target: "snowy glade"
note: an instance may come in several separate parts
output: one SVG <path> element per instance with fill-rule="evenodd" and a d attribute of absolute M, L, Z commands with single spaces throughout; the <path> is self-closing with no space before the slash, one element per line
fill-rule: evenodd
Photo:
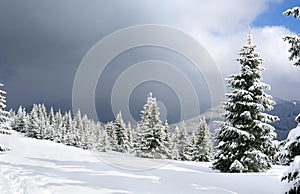
<path fill-rule="evenodd" d="M 228 85 L 233 91 L 227 94 L 227 102 L 224 103 L 223 107 L 225 111 L 224 115 L 225 121 L 219 123 L 220 127 L 216 132 L 216 138 L 218 142 L 217 150 L 213 164 L 213 168 L 225 172 L 259 172 L 267 170 L 271 168 L 271 157 L 274 152 L 272 142 L 276 135 L 275 130 L 269 123 L 276 121 L 278 117 L 267 114 L 266 111 L 272 110 L 275 103 L 270 95 L 266 94 L 263 90 L 269 90 L 270 86 L 262 82 L 262 70 L 265 70 L 262 66 L 263 61 L 252 42 L 252 37 L 250 31 L 247 35 L 247 44 L 241 48 L 238 61 L 241 66 L 241 70 L 240 74 L 232 75 L 227 79 Z"/>
<path fill-rule="evenodd" d="M 29 114 L 21 105 L 16 112 L 10 110 L 11 123 L 12 129 L 21 133 L 28 137 L 39 139 L 44 139 L 71 146 L 78 147 L 84 149 L 91 149 L 103 152 L 112 151 L 133 154 L 139 157 L 159 159 L 189 160 L 196 161 L 210 161 L 212 158 L 213 150 L 211 136 L 208 127 L 204 118 L 199 120 L 199 127 L 195 131 L 192 136 L 187 134 L 184 121 L 175 132 L 171 132 L 167 121 L 163 124 L 160 118 L 159 108 L 156 102 L 156 98 L 150 93 L 141 113 L 141 119 L 138 123 L 136 128 L 131 127 L 130 122 L 126 125 L 120 111 L 114 120 L 105 124 L 88 119 L 87 115 L 82 116 L 80 110 L 73 116 L 70 111 L 63 114 L 59 111 L 55 112 L 52 107 L 48 113 L 44 104 L 34 104 L 32 109 Z"/>

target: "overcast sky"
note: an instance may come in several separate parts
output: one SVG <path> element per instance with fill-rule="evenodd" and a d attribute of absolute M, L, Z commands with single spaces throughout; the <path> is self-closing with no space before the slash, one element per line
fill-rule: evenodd
<path fill-rule="evenodd" d="M 239 72 L 239 65 L 235 60 L 238 56 L 239 49 L 246 43 L 246 34 L 250 25 L 253 36 L 253 40 L 264 61 L 263 65 L 267 69 L 263 72 L 264 82 L 271 84 L 272 90 L 267 92 L 275 97 L 290 100 L 300 100 L 300 69 L 293 66 L 288 60 L 288 45 L 281 40 L 283 36 L 290 33 L 300 33 L 300 22 L 282 15 L 283 11 L 296 5 L 296 1 L 290 0 L 230 0 L 226 1 L 212 0 L 208 1 L 202 0 L 131 0 L 125 1 L 109 0 L 91 0 L 87 1 L 79 0 L 28 0 L 24 1 L 10 0 L 0 0 L 0 80 L 6 87 L 8 108 L 16 108 L 20 105 L 27 107 L 34 103 L 44 102 L 50 106 L 59 107 L 63 109 L 71 109 L 73 81 L 80 63 L 89 50 L 99 41 L 109 34 L 126 27 L 145 24 L 161 24 L 179 29 L 196 38 L 208 51 L 220 70 L 224 78 L 231 74 Z M 126 68 L 140 61 L 156 59 L 173 63 L 179 68 L 188 63 L 175 53 L 157 48 L 143 48 L 129 51 L 118 57 L 108 65 L 105 76 L 100 76 L 96 92 L 96 106 L 101 121 L 108 121 L 114 116 L 110 106 L 110 97 L 113 85 L 118 77 L 124 70 L 121 64 L 127 64 Z M 175 92 L 170 89 L 166 84 L 149 83 L 145 82 L 136 87 L 131 96 L 131 103 L 132 113 L 136 118 L 148 92 L 152 91 L 161 101 L 162 110 L 172 122 L 178 121 L 179 102 Z M 209 108 L 210 99 L 208 95 L 209 89 L 205 83 L 205 78 L 193 74 L 192 69 L 184 68 L 187 75 L 190 79 L 198 95 L 202 96 L 199 100 L 200 106 L 204 109 Z"/>

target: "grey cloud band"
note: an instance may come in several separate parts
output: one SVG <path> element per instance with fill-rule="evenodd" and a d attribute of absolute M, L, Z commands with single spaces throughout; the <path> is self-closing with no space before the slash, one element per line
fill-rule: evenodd
<path fill-rule="evenodd" d="M 97 114 L 95 102 L 95 93 L 97 82 L 108 63 L 121 53 L 133 48 L 144 46 L 155 46 L 169 49 L 182 55 L 192 62 L 206 80 L 210 92 L 212 107 L 223 101 L 225 91 L 222 77 L 217 66 L 207 51 L 197 40 L 186 33 L 177 29 L 168 26 L 156 25 L 140 25 L 122 29 L 108 35 L 93 46 L 84 57 L 77 71 L 73 85 L 72 98 L 72 107 L 74 112 L 79 109 L 94 119 L 99 120 Z M 198 97 L 191 83 L 182 71 L 168 63 L 161 61 L 145 61 L 133 65 L 124 71 L 115 82 L 111 98 L 111 104 L 114 114 L 121 110 L 125 118 L 133 122 L 135 122 L 129 111 L 129 97 L 134 88 L 141 83 L 151 80 L 161 82 L 171 87 L 178 96 L 181 106 L 181 120 L 185 119 L 197 112 L 200 112 Z M 167 79 L 163 74 L 159 73 L 162 68 L 171 74 Z M 172 76 L 176 76 L 176 79 L 172 79 Z M 122 95 L 124 100 L 120 101 Z M 189 98 L 184 97 L 189 95 Z"/>

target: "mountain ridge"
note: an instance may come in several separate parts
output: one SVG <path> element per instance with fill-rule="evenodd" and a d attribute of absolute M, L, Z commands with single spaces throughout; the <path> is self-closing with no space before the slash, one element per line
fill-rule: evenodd
<path fill-rule="evenodd" d="M 275 133 L 276 131 L 277 135 L 276 139 L 282 141 L 280 140 L 286 139 L 287 136 L 289 131 L 297 126 L 297 124 L 295 120 L 295 118 L 300 112 L 300 101 L 296 100 L 285 100 L 278 98 L 273 98 L 273 99 L 276 103 L 276 105 L 274 105 L 274 109 L 270 111 L 267 112 L 270 114 L 276 116 L 278 116 L 280 120 L 270 124 L 275 128 Z M 208 124 L 210 128 L 212 133 L 218 128 L 218 126 L 215 121 L 221 121 L 224 119 L 221 115 L 223 111 L 222 106 L 223 105 L 219 105 L 217 106 L 212 108 L 203 113 L 188 120 L 184 121 L 185 122 L 188 133 L 190 133 L 197 128 L 199 118 L 205 117 Z M 176 125 L 181 125 L 177 123 L 178 124 L 173 124 L 172 123 L 171 128 L 175 128 Z"/>

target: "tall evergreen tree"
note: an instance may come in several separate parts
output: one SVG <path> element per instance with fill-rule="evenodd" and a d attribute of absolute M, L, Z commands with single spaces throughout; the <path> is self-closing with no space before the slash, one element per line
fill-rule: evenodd
<path fill-rule="evenodd" d="M 198 149 L 196 145 L 196 136 L 195 132 L 198 130 L 194 130 L 191 135 L 189 139 L 189 148 L 190 160 L 193 161 L 197 161 L 196 157 L 198 152 Z"/>
<path fill-rule="evenodd" d="M 162 140 L 163 144 L 166 148 L 167 153 L 167 157 L 170 159 L 172 158 L 171 147 L 171 137 L 170 128 L 167 120 L 166 120 L 163 127 L 163 136 Z"/>
<path fill-rule="evenodd" d="M 89 135 L 91 139 L 91 142 L 90 149 L 96 148 L 98 145 L 100 141 L 100 132 L 98 127 L 96 123 L 93 119 L 89 119 Z"/>
<path fill-rule="evenodd" d="M 133 131 L 133 147 L 135 151 L 135 152 L 139 152 L 140 148 L 140 143 L 142 139 L 143 135 L 143 131 L 141 130 L 140 123 L 138 122 L 136 127 Z"/>
<path fill-rule="evenodd" d="M 26 111 L 24 110 L 26 109 L 21 106 L 18 109 L 18 110 L 13 119 L 14 121 L 13 120 L 14 126 L 13 124 L 12 129 L 19 132 L 24 133 L 26 132 L 28 120 Z"/>
<path fill-rule="evenodd" d="M 9 114 L 9 112 L 5 110 L 6 104 L 5 96 L 6 92 L 0 89 L 0 133 L 6 134 L 10 134 L 11 133 L 10 129 L 11 130 Z M 4 84 L 0 83 L 0 87 L 3 87 L 3 85 Z"/>
<path fill-rule="evenodd" d="M 10 108 L 9 115 L 10 121 L 10 125 L 11 129 L 16 130 L 17 126 L 17 113 L 11 109 Z"/>
<path fill-rule="evenodd" d="M 46 109 L 44 105 L 45 104 L 38 104 L 35 110 L 36 111 L 37 119 L 36 137 L 38 139 L 43 139 L 45 136 L 47 125 L 47 118 Z"/>
<path fill-rule="evenodd" d="M 102 152 L 106 152 L 110 150 L 111 150 L 111 148 L 108 135 L 107 136 L 107 131 L 104 129 L 101 130 L 100 142 L 99 147 L 98 146 L 97 150 Z"/>
<path fill-rule="evenodd" d="M 180 160 L 185 161 L 190 160 L 190 150 L 189 141 L 187 133 L 186 126 L 184 121 L 182 121 L 181 125 L 180 125 L 177 138 L 178 138 L 177 141 L 178 156 L 178 160 Z"/>
<path fill-rule="evenodd" d="M 50 126 L 49 122 L 48 117 L 45 117 L 44 133 L 42 137 L 42 139 L 44 139 L 48 140 L 53 141 L 53 133 L 52 126 Z"/>
<path fill-rule="evenodd" d="M 33 138 L 37 138 L 38 136 L 39 130 L 40 124 L 39 126 L 38 110 L 37 111 L 38 107 L 36 104 L 34 104 L 32 109 L 29 115 L 28 122 L 27 130 L 26 132 L 26 136 Z"/>
<path fill-rule="evenodd" d="M 55 113 L 55 117 L 54 130 L 54 142 L 61 143 L 63 138 L 63 126 L 62 128 L 63 122 L 62 115 L 60 109 L 59 111 Z"/>
<path fill-rule="evenodd" d="M 205 120 L 205 118 L 203 118 L 199 120 L 198 128 L 195 132 L 193 136 L 194 136 L 193 148 L 192 159 L 194 161 L 202 161 L 207 162 L 212 160 L 213 156 L 213 145 L 210 134 L 209 128 Z"/>
<path fill-rule="evenodd" d="M 55 118 L 55 116 L 53 108 L 51 107 L 48 115 L 49 125 L 54 126 L 56 121 Z"/>
<path fill-rule="evenodd" d="M 77 147 L 81 147 L 81 138 L 83 135 L 83 126 L 81 114 L 80 110 L 78 110 L 75 117 L 73 123 L 74 131 L 75 135 L 74 133 L 75 146 Z"/>
<path fill-rule="evenodd" d="M 232 90 L 232 93 L 226 94 L 228 100 L 224 104 L 225 114 L 224 112 L 225 121 L 220 123 L 220 127 L 217 131 L 216 136 L 218 142 L 217 151 L 213 165 L 213 169 L 218 169 L 223 172 L 254 172 L 265 171 L 271 167 L 270 157 L 268 155 L 268 148 L 271 144 L 272 140 L 275 136 L 274 129 L 269 123 L 278 120 L 278 117 L 267 114 L 265 111 L 272 110 L 275 103 L 270 95 L 268 95 L 263 91 L 270 89 L 270 86 L 262 82 L 261 83 L 262 77 L 261 72 L 263 68 L 261 65 L 263 60 L 260 57 L 256 50 L 256 46 L 252 44 L 252 39 L 250 31 L 247 37 L 247 45 L 243 46 L 239 54 L 241 58 L 237 59 L 241 66 L 241 73 L 239 74 L 230 76 L 227 80 L 228 84 Z"/>
<path fill-rule="evenodd" d="M 134 143 L 133 130 L 131 126 L 131 124 L 132 123 L 128 122 L 126 130 L 127 140 L 128 140 L 129 152 L 132 152 L 134 147 Z"/>
<path fill-rule="evenodd" d="M 126 125 L 123 120 L 122 114 L 123 113 L 119 112 L 116 117 L 114 124 L 115 131 L 117 140 L 117 151 L 122 152 L 129 152 L 130 148 L 129 142 L 128 141 L 128 137 L 126 133 Z"/>
<path fill-rule="evenodd" d="M 69 112 L 66 112 L 63 118 L 63 127 L 65 130 L 63 142 L 66 146 L 67 145 L 74 146 L 75 144 L 75 138 L 73 132 L 73 123 L 72 118 L 70 110 Z"/>
<path fill-rule="evenodd" d="M 103 133 L 102 134 L 103 129 L 101 124 L 98 122 L 94 122 L 94 128 L 93 137 L 94 135 L 93 145 L 92 147 L 99 151 L 99 149 L 102 145 L 102 137 L 101 137 Z"/>
<path fill-rule="evenodd" d="M 9 116 L 9 112 L 8 112 L 5 110 L 6 104 L 5 96 L 6 92 L 0 89 L 0 133 L 5 134 L 10 134 L 11 126 Z M 0 144 L 0 151 L 6 151 L 10 149 L 5 146 Z M 3 84 L 0 83 L 0 87 L 3 87 Z"/>
<path fill-rule="evenodd" d="M 108 139 L 110 143 L 111 149 L 111 150 L 116 151 L 117 151 L 117 143 L 118 145 L 117 139 L 115 127 L 113 123 L 114 122 L 108 122 L 105 126 L 106 134 L 108 135 Z"/>
<path fill-rule="evenodd" d="M 47 119 L 47 130 L 46 134 L 47 133 L 45 138 L 50 140 L 53 141 L 54 141 L 54 140 L 56 137 L 55 121 L 55 117 L 53 108 L 51 106 Z"/>
<path fill-rule="evenodd" d="M 84 115 L 82 119 L 83 127 L 83 135 L 81 140 L 81 144 L 83 149 L 91 149 L 92 147 L 92 138 L 91 134 L 92 134 L 91 130 L 91 126 L 90 122 L 91 123 L 88 118 L 87 115 Z"/>
<path fill-rule="evenodd" d="M 167 154 L 168 152 L 167 148 L 163 143 L 164 134 L 163 130 L 163 126 L 161 121 L 160 118 L 159 108 L 156 101 L 156 98 L 152 97 L 152 93 L 150 93 L 147 99 L 147 101 L 143 108 L 141 112 L 141 120 L 139 124 L 139 126 L 141 134 L 139 145 L 139 149 L 137 151 L 137 156 L 149 158 L 167 158 Z"/>
<path fill-rule="evenodd" d="M 171 136 L 171 151 L 172 159 L 177 160 L 179 160 L 180 159 L 178 149 L 178 145 L 179 131 L 179 127 L 180 126 L 176 125 L 175 129 L 172 135 Z"/>
<path fill-rule="evenodd" d="M 157 124 L 154 128 L 153 135 L 155 141 L 153 141 L 153 145 L 155 145 L 155 152 L 153 152 L 154 159 L 155 158 L 160 158 L 164 159 L 166 158 L 170 158 L 170 150 L 168 146 L 168 142 L 165 141 L 166 135 L 164 130 L 165 130 L 164 126 L 160 124 L 161 125 Z M 155 144 L 156 142 L 156 146 Z"/>

